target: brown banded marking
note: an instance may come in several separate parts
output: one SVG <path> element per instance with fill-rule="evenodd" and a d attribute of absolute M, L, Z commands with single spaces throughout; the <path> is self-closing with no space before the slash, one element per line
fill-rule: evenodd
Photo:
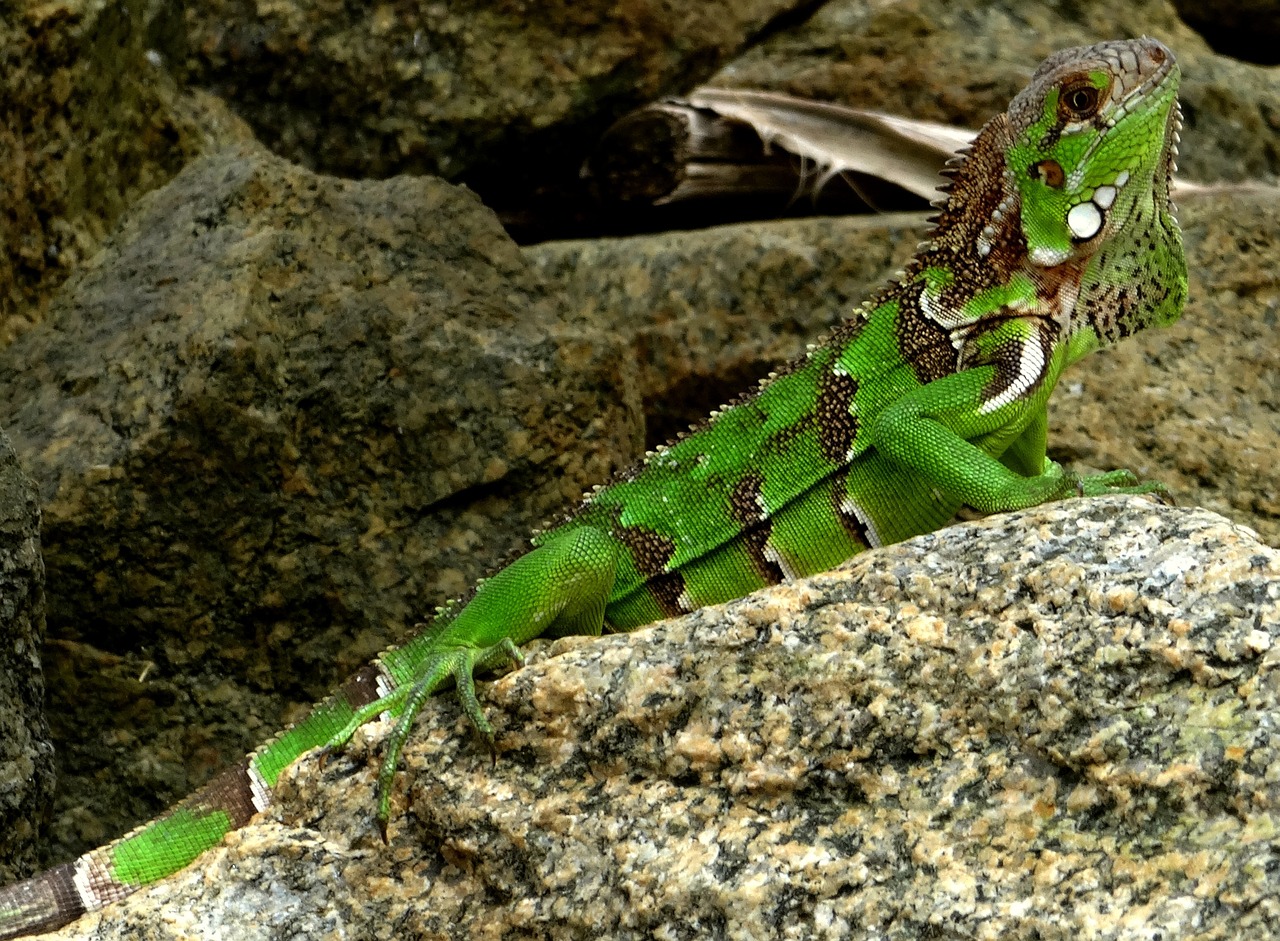
<path fill-rule="evenodd" d="M 731 516 L 741 529 L 740 537 L 755 570 L 768 583 L 777 584 L 787 579 L 788 575 L 780 555 L 769 543 L 772 530 L 763 496 L 764 477 L 756 473 L 747 473 L 735 484 L 728 495 Z"/>
<path fill-rule="evenodd" d="M 187 813 L 197 816 L 218 813 L 226 814 L 229 831 L 243 828 L 254 815 L 271 803 L 269 794 L 262 806 L 258 808 L 251 763 L 247 760 L 219 774 L 208 783 L 157 818 L 139 827 L 119 840 L 84 855 L 72 863 L 72 880 L 80 900 L 86 910 L 97 910 L 112 902 L 122 900 L 135 892 L 139 885 L 125 883 L 115 877 L 116 868 L 120 863 L 120 854 L 130 846 L 130 839 L 178 813 Z"/>
<path fill-rule="evenodd" d="M 5 928 L 9 930 L 16 929 L 23 934 L 51 931 L 81 916 L 87 911 L 99 908 L 103 905 L 91 897 L 86 897 L 77 878 L 77 869 L 85 858 L 60 864 L 27 881 L 0 888 L 0 909 L 8 913 L 22 913 L 26 920 Z"/>
<path fill-rule="evenodd" d="M 842 464 L 847 461 L 858 431 L 858 421 L 855 412 L 855 404 L 858 387 L 857 379 L 847 371 L 837 361 L 823 373 L 819 383 L 815 411 L 819 447 L 823 458 L 833 464 Z"/>
<path fill-rule="evenodd" d="M 611 532 L 630 553 L 638 571 L 645 579 L 645 586 L 651 593 L 665 616 L 671 617 L 690 612 L 694 607 L 687 594 L 683 576 L 676 570 L 668 571 L 667 567 L 676 554 L 676 546 L 673 540 L 647 527 L 636 526 L 618 526 Z"/>
<path fill-rule="evenodd" d="M 987 123 L 971 148 L 949 165 L 945 172 L 951 179 L 942 189 L 946 196 L 926 246 L 908 267 L 908 281 L 921 270 L 939 266 L 952 272 L 955 283 L 963 284 L 971 294 L 1007 282 L 1023 265 L 1026 255 L 1026 240 L 1020 224 L 1020 190 L 1006 163 L 1004 154 L 1011 136 L 1008 118 L 1001 114 Z"/>
<path fill-rule="evenodd" d="M 1012 337 L 1000 343 L 978 363 L 965 364 L 966 368 L 977 365 L 994 365 L 994 375 L 981 394 L 982 402 L 978 410 L 985 415 L 1034 392 L 1044 380 L 1060 332 L 1056 322 L 1042 317 L 1030 317 L 1021 321 L 1029 328 L 1029 335 L 1020 339 Z M 989 328 L 996 331 L 1006 324 L 997 321 Z"/>
<path fill-rule="evenodd" d="M 785 452 L 792 443 L 816 424 L 817 416 L 813 413 L 806 413 L 790 424 L 783 427 L 763 440 L 762 451 L 777 453 Z"/>
<path fill-rule="evenodd" d="M 923 310 L 922 297 L 925 285 L 919 282 L 904 285 L 899 297 L 899 308 L 895 324 L 895 333 L 904 361 L 911 365 L 920 383 L 925 384 L 953 374 L 957 370 L 958 354 L 952 342 L 951 333 Z"/>
<path fill-rule="evenodd" d="M 230 821 L 230 830 L 244 827 L 254 815 L 270 806 L 273 799 L 271 792 L 252 765 L 251 760 L 245 760 L 216 776 L 191 796 L 177 805 L 175 810 L 185 810 L 197 815 L 203 813 L 221 811 L 226 813 Z"/>
<path fill-rule="evenodd" d="M 21 906 L 30 901 L 32 910 L 48 912 L 43 920 L 24 926 L 31 931 L 56 928 L 84 914 L 131 895 L 138 886 L 115 879 L 112 855 L 133 836 L 180 811 L 200 815 L 212 813 L 226 814 L 229 830 L 241 829 L 255 815 L 273 803 L 272 792 L 249 758 L 222 772 L 156 820 L 151 821 L 109 846 L 88 853 L 74 861 L 54 867 L 37 879 L 2 890 L 17 895 L 5 899 L 0 904 Z M 377 699 L 384 671 L 375 663 L 364 666 L 345 683 L 338 695 L 345 696 L 355 709 Z M 52 897 L 54 904 L 41 903 L 36 894 Z"/>
<path fill-rule="evenodd" d="M 395 684 L 378 659 L 363 666 L 350 676 L 335 694 L 343 697 L 353 710 L 358 710 L 394 692 Z"/>
<path fill-rule="evenodd" d="M 650 466 L 663 458 L 672 446 L 698 435 L 716 422 L 723 413 L 740 408 L 760 409 L 758 401 L 764 389 L 776 381 L 805 369 L 812 361 L 810 356 L 800 356 L 776 367 L 758 386 L 731 399 L 718 409 L 714 409 L 705 420 L 676 435 L 673 441 L 646 453 L 642 458 L 615 472 L 606 482 L 596 485 L 571 508 L 551 518 L 539 532 L 540 536 L 549 533 L 592 512 L 599 494 L 616 484 L 633 481 L 645 473 Z M 824 337 L 808 345 L 809 354 L 830 349 L 842 349 L 855 342 L 867 326 L 869 313 L 874 305 L 870 300 L 854 311 L 851 317 L 837 325 Z M 763 441 L 763 449 L 781 453 L 796 439 L 811 428 L 815 418 L 810 412 Z M 882 299 L 891 300 L 892 291 L 882 293 Z M 762 421 L 766 419 L 761 411 Z"/>
<path fill-rule="evenodd" d="M 834 513 L 847 533 L 865 548 L 880 547 L 882 543 L 869 514 L 848 494 L 848 470 L 842 470 L 833 476 L 831 493 Z"/>
<path fill-rule="evenodd" d="M 132 894 L 137 887 L 122 883 L 111 875 L 110 868 L 103 858 L 106 854 L 102 851 L 94 851 L 82 856 L 71 864 L 73 868 L 73 882 L 85 910 L 94 911 L 102 908 L 109 903 L 121 900 Z"/>
<path fill-rule="evenodd" d="M 829 334 L 817 343 L 811 344 L 811 348 L 827 348 L 842 349 L 856 342 L 866 328 L 868 321 L 868 315 L 875 305 L 871 301 L 867 301 L 853 311 L 852 315 L 832 329 Z"/>

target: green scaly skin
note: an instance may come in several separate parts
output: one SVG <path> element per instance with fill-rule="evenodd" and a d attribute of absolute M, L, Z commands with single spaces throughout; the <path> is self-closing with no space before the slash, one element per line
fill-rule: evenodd
<path fill-rule="evenodd" d="M 1006 112 L 987 123 L 967 155 L 952 162 L 936 229 L 901 276 L 822 343 L 687 436 L 652 454 L 532 541 L 532 550 L 476 587 L 471 597 L 442 611 L 422 635 L 367 666 L 304 719 L 155 821 L 77 860 L 0 891 L 0 939 L 56 926 L 176 871 L 270 803 L 281 770 L 312 747 L 342 747 L 360 725 L 386 712 L 395 719 L 378 782 L 377 818 L 385 833 L 397 760 L 425 698 L 451 682 L 468 717 L 492 748 L 494 735 L 475 696 L 473 672 L 521 659 L 516 647 L 535 637 L 622 631 L 829 568 L 869 548 L 938 528 L 964 504 L 989 514 L 1073 496 L 1163 491 L 1122 471 L 1083 478 L 1046 459 L 1046 404 L 1062 370 L 1091 350 L 1140 330 L 1174 322 L 1185 303 L 1187 271 L 1169 196 L 1179 123 L 1176 96 L 1179 74 L 1169 50 L 1149 39 L 1065 50 L 1046 61 Z"/>

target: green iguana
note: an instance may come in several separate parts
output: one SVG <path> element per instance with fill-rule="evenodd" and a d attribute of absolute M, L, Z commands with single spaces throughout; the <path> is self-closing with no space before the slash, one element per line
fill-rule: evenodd
<path fill-rule="evenodd" d="M 735 402 L 589 496 L 559 523 L 533 537 L 531 550 L 440 611 L 423 633 L 366 666 L 302 720 L 161 816 L 102 848 L 0 891 L 0 939 L 57 927 L 177 871 L 269 805 L 281 770 L 312 748 L 342 746 L 360 725 L 384 713 L 395 719 L 378 779 L 377 818 L 385 833 L 397 760 L 425 699 L 450 681 L 476 730 L 493 746 L 493 733 L 475 696 L 473 672 L 522 659 L 516 646 L 536 637 L 623 631 L 833 567 L 855 554 L 945 525 L 963 504 L 985 513 L 1018 509 L 1070 496 L 1163 491 L 1125 471 L 1080 477 L 1046 458 L 1046 404 L 1063 369 L 1100 345 L 1179 318 L 1186 296 L 1185 259 L 1169 193 L 1181 121 L 1176 96 L 1180 74 L 1170 51 L 1144 38 L 1070 49 L 1048 58 L 1006 111 L 987 122 L 968 152 L 950 162 L 934 230 L 902 274 L 827 338 Z"/>

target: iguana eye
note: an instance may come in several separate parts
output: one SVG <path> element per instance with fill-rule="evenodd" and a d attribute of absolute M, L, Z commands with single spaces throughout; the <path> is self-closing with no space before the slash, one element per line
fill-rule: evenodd
<path fill-rule="evenodd" d="M 1086 82 L 1077 82 L 1065 87 L 1060 98 L 1060 103 L 1063 109 L 1068 112 L 1071 117 L 1077 120 L 1088 118 L 1092 116 L 1097 112 L 1101 98 L 1099 91 L 1095 86 Z"/>

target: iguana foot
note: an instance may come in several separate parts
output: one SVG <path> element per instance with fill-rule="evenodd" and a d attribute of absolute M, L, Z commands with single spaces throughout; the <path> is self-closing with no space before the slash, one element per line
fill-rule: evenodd
<path fill-rule="evenodd" d="M 324 745 L 324 754 L 343 748 L 358 728 L 380 715 L 387 714 L 398 719 L 387 740 L 386 750 L 378 778 L 378 826 L 385 842 L 392 784 L 399 760 L 415 719 L 428 698 L 451 680 L 455 684 L 459 701 L 463 710 L 492 753 L 496 753 L 493 729 L 477 699 L 474 681 L 474 671 L 507 663 L 524 666 L 524 657 L 509 637 L 488 647 L 446 646 L 426 652 L 415 665 L 414 675 L 387 695 L 359 709 L 348 723 Z"/>
<path fill-rule="evenodd" d="M 1116 494 L 1152 495 L 1161 503 L 1167 505 L 1176 505 L 1173 497 L 1162 483 L 1155 481 L 1141 481 L 1129 470 L 1117 470 L 1105 473 L 1075 477 L 1078 496 L 1102 496 Z"/>

